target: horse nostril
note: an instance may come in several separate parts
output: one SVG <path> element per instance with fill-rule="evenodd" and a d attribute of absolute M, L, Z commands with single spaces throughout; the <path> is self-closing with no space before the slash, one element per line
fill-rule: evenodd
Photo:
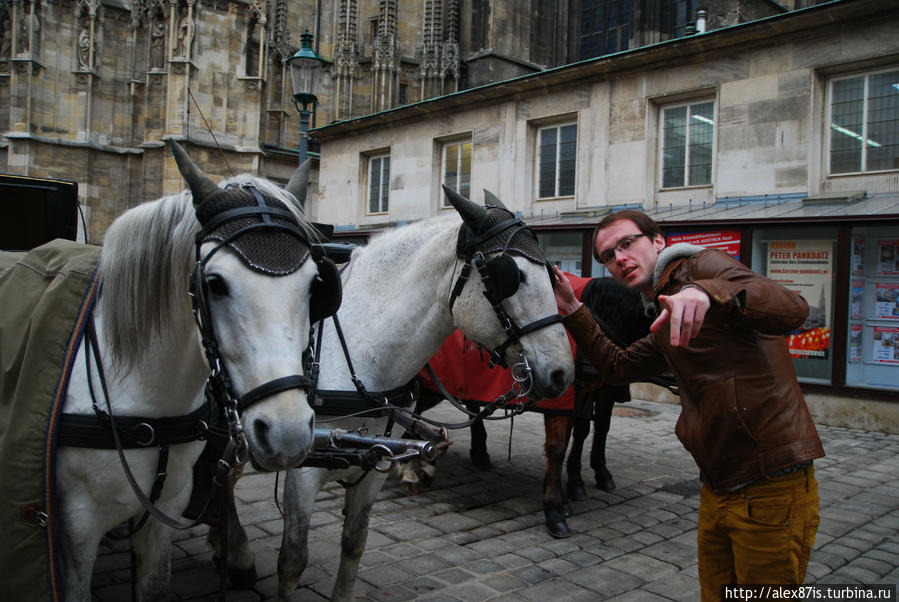
<path fill-rule="evenodd" d="M 554 389 L 560 393 L 565 389 L 568 379 L 566 370 L 560 368 L 552 371 L 550 375 L 550 381 Z"/>
<path fill-rule="evenodd" d="M 265 420 L 258 419 L 254 421 L 252 426 L 255 440 L 257 444 L 265 454 L 270 455 L 272 454 L 272 448 L 270 444 L 268 434 L 270 428 Z"/>

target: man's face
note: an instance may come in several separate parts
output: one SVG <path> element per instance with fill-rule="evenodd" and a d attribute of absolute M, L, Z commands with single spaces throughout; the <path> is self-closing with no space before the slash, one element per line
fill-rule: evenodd
<path fill-rule="evenodd" d="M 654 239 L 644 235 L 635 239 L 627 250 L 615 250 L 613 258 L 605 265 L 616 281 L 623 285 L 635 290 L 646 289 L 652 286 L 652 275 L 658 258 L 658 254 L 665 246 L 665 240 L 658 234 Z M 614 248 L 630 236 L 643 234 L 633 221 L 626 219 L 615 222 L 599 231 L 594 242 L 597 252 L 600 256 L 606 251 Z"/>

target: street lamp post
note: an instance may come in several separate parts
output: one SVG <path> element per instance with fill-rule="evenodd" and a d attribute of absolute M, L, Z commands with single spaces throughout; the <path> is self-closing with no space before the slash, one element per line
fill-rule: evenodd
<path fill-rule="evenodd" d="M 299 160 L 301 166 L 306 159 L 308 150 L 307 133 L 311 111 L 317 102 L 316 92 L 319 75 L 323 61 L 312 49 L 313 36 L 308 29 L 301 35 L 301 47 L 287 62 L 290 68 L 293 90 L 293 101 L 300 115 L 300 127 Z"/>

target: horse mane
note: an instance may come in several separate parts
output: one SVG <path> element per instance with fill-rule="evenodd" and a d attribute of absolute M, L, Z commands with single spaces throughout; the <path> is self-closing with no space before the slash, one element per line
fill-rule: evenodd
<path fill-rule="evenodd" d="M 128 210 L 116 219 L 106 232 L 100 258 L 101 292 L 98 304 L 104 316 L 105 341 L 110 347 L 115 362 L 126 371 L 139 365 L 149 347 L 147 343 L 155 337 L 169 337 L 180 333 L 191 332 L 193 319 L 188 289 L 189 279 L 195 260 L 195 236 L 199 230 L 190 190 L 184 190 L 179 193 L 144 203 Z M 242 174 L 220 182 L 222 188 L 232 184 L 253 184 L 262 194 L 281 200 L 296 217 L 302 231 L 311 242 L 321 237 L 304 215 L 294 196 L 270 181 L 247 174 Z"/>

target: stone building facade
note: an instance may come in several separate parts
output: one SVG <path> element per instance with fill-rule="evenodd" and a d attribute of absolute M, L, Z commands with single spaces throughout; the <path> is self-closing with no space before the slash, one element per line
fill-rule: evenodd
<path fill-rule="evenodd" d="M 612 53 L 682 35 L 695 18 L 699 3 L 691 0 L 7 0 L 0 1 L 0 173 L 77 181 L 89 239 L 98 242 L 111 220 L 132 205 L 180 190 L 183 185 L 163 142 L 170 137 L 181 141 L 214 178 L 245 171 L 285 182 L 296 161 L 299 124 L 285 61 L 297 50 L 298 37 L 307 28 L 314 36 L 315 51 L 325 60 L 313 126 L 348 120 L 507 79 L 524 76 L 601 54 Z M 719 27 L 793 8 L 792 4 L 761 0 L 708 0 L 708 21 Z"/>
<path fill-rule="evenodd" d="M 320 126 L 311 132 L 322 143 L 317 198 L 309 208 L 316 220 L 337 225 L 337 235 L 356 242 L 387 226 L 450 212 L 440 185 L 447 184 L 481 203 L 488 189 L 534 228 L 550 260 L 571 272 L 593 277 L 604 274 L 591 255 L 591 231 L 601 216 L 625 208 L 642 208 L 659 222 L 671 242 L 685 240 L 726 249 L 754 270 L 799 291 L 811 302 L 813 320 L 790 339 L 795 368 L 816 420 L 829 424 L 899 433 L 899 166 L 899 6 L 877 0 L 842 0 L 628 50 L 362 117 Z"/>

